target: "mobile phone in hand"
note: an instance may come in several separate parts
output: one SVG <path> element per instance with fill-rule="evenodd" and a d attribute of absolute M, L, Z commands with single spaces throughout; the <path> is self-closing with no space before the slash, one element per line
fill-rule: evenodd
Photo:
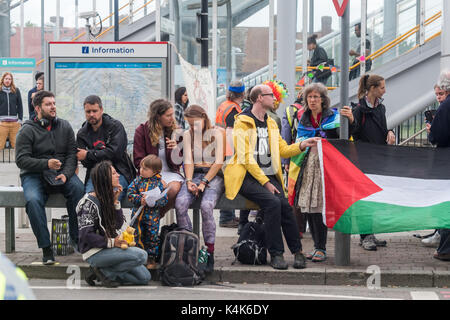
<path fill-rule="evenodd" d="M 435 110 L 429 110 L 425 111 L 425 114 L 426 122 L 431 124 L 433 121 L 435 114 Z"/>

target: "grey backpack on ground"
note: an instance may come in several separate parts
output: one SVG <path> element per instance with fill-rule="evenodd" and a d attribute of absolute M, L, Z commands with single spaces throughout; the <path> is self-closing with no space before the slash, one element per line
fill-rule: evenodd
<path fill-rule="evenodd" d="M 181 231 L 174 231 L 167 234 L 163 245 L 161 259 L 160 278 L 163 284 L 167 286 L 193 286 L 202 282 L 202 275 L 198 268 L 199 239 L 196 234 L 183 230 Z"/>

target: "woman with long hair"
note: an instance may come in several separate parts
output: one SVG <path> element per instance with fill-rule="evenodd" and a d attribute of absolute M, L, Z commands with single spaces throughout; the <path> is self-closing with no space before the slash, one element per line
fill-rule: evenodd
<path fill-rule="evenodd" d="M 11 73 L 5 71 L 0 80 L 0 150 L 4 149 L 8 137 L 12 148 L 15 148 L 16 136 L 20 128 L 23 117 L 23 108 L 20 90 L 15 86 L 13 77 Z"/>
<path fill-rule="evenodd" d="M 212 126 L 207 114 L 205 110 L 201 107 L 196 105 L 192 105 L 185 111 L 185 117 L 190 126 L 190 130 L 185 131 L 183 138 L 184 166 L 186 181 L 183 185 L 176 199 L 175 205 L 178 225 L 183 228 L 192 231 L 192 224 L 188 214 L 188 209 L 196 197 L 201 197 L 202 232 L 209 256 L 207 266 L 205 272 L 209 273 L 213 271 L 214 263 L 214 248 L 216 228 L 213 211 L 217 202 L 224 191 L 224 184 L 223 175 L 221 170 L 224 163 L 226 142 L 225 130 L 217 126 Z"/>
<path fill-rule="evenodd" d="M 88 193 L 79 201 L 77 208 L 79 235 L 79 249 L 84 259 L 91 266 L 84 280 L 90 285 L 95 287 L 95 280 L 99 280 L 104 287 L 116 287 L 123 284 L 146 285 L 150 281 L 151 275 L 144 265 L 147 261 L 147 253 L 142 249 L 135 247 L 129 247 L 124 250 L 120 247 L 128 242 L 121 240 L 121 229 L 124 224 L 125 220 L 118 198 L 122 190 L 119 180 L 120 176 L 109 161 L 102 161 L 92 169 L 91 176 L 95 192 Z"/>
<path fill-rule="evenodd" d="M 184 118 L 184 112 L 188 106 L 189 102 L 187 91 L 186 87 L 179 87 L 175 92 L 175 103 L 174 107 L 175 111 L 175 118 L 177 123 L 180 128 L 184 130 L 188 129 L 188 126 Z"/>
<path fill-rule="evenodd" d="M 182 157 L 181 150 L 177 147 L 176 134 L 176 125 L 174 115 L 174 109 L 170 101 L 159 99 L 151 103 L 148 112 L 148 121 L 142 124 L 136 129 L 134 137 L 133 158 L 135 166 L 139 172 L 141 160 L 150 154 L 156 155 L 161 159 L 163 166 L 161 173 L 163 185 L 170 188 L 168 192 L 168 203 L 160 212 L 161 219 L 167 211 L 173 208 L 176 197 L 184 180 L 181 174 Z"/>
<path fill-rule="evenodd" d="M 349 107 L 344 107 L 341 111 L 342 115 L 349 116 L 350 132 L 354 140 L 369 143 L 384 145 L 388 144 L 391 145 L 395 144 L 396 140 L 395 134 L 392 130 L 388 130 L 386 116 L 386 108 L 383 103 L 383 97 L 386 92 L 386 86 L 385 79 L 378 75 L 372 75 L 366 74 L 361 77 L 359 85 L 358 94 L 359 103 L 352 109 Z M 360 237 L 360 244 L 366 251 L 376 251 L 378 247 L 383 247 L 387 245 L 386 241 L 377 239 L 374 234 L 362 234 Z"/>

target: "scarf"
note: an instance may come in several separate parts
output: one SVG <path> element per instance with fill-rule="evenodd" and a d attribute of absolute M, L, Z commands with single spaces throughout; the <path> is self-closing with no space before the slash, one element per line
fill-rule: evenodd
<path fill-rule="evenodd" d="M 323 118 L 318 128 L 314 128 L 313 126 L 304 126 L 300 120 L 300 122 L 297 131 L 297 138 L 296 142 L 298 143 L 313 137 L 319 136 L 326 139 L 326 132 L 324 131 L 335 129 L 340 127 L 340 115 L 337 110 L 333 110 L 332 114 Z M 297 181 L 300 175 L 301 169 L 304 163 L 304 161 L 310 149 L 310 148 L 298 155 L 291 158 L 289 170 L 288 181 L 288 197 L 290 205 L 294 205 L 296 194 L 296 189 Z"/>

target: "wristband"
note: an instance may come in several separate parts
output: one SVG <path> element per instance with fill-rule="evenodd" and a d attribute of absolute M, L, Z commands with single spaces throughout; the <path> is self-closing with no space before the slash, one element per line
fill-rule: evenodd
<path fill-rule="evenodd" d="M 209 180 L 205 179 L 207 178 L 202 178 L 201 181 L 202 182 L 207 186 L 209 185 Z"/>

